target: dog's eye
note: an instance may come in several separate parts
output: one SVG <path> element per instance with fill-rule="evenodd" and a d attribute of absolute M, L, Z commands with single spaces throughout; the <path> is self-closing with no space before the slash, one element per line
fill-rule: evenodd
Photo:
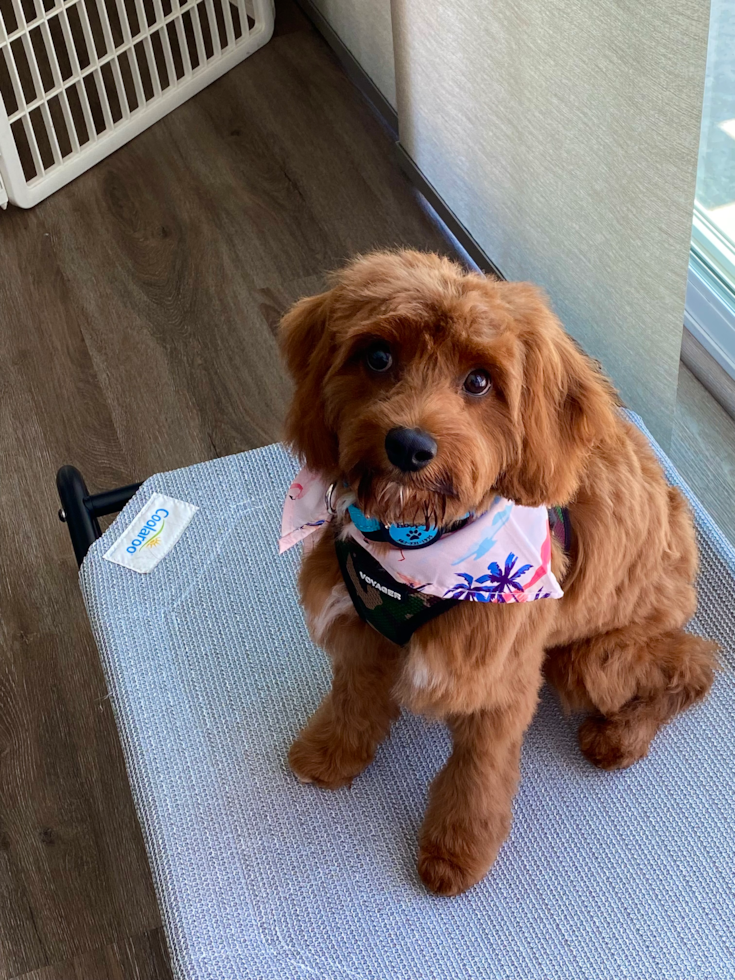
<path fill-rule="evenodd" d="M 370 370 L 379 373 L 385 372 L 392 366 L 393 360 L 390 349 L 386 343 L 375 343 L 370 347 L 366 353 L 365 358 L 366 363 Z"/>
<path fill-rule="evenodd" d="M 491 380 L 488 372 L 483 369 L 473 369 L 467 376 L 464 382 L 464 390 L 473 395 L 481 395 L 486 393 L 491 387 Z"/>

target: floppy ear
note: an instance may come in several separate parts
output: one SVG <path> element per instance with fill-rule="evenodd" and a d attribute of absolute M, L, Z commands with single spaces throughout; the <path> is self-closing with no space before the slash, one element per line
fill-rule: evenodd
<path fill-rule="evenodd" d="M 332 472 L 338 465 L 338 447 L 336 435 L 327 425 L 323 392 L 323 382 L 332 358 L 332 343 L 328 323 L 331 291 L 300 300 L 286 313 L 281 322 L 279 334 L 280 347 L 288 369 L 295 383 L 295 390 L 286 416 L 284 430 L 285 440 L 311 470 Z"/>
<path fill-rule="evenodd" d="M 576 493 L 588 458 L 594 446 L 613 432 L 616 425 L 615 409 L 617 397 L 611 385 L 598 369 L 595 363 L 580 350 L 551 311 L 540 291 L 525 284 L 502 284 L 511 294 L 509 298 L 524 353 L 523 380 L 515 421 L 520 434 L 520 451 L 517 461 L 500 480 L 497 488 L 501 494 L 526 506 L 555 506 L 568 504 Z M 516 296 L 511 291 L 512 287 L 519 287 Z"/>

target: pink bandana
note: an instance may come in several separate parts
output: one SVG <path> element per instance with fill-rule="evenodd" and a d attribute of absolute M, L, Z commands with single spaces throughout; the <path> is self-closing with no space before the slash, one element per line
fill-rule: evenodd
<path fill-rule="evenodd" d="M 422 592 L 443 598 L 488 602 L 520 602 L 543 598 L 560 598 L 563 593 L 551 569 L 551 540 L 548 513 L 545 507 L 524 507 L 497 496 L 488 510 L 455 532 L 447 533 L 426 548 L 407 549 L 377 545 L 363 536 L 353 523 L 344 524 L 341 534 L 350 536 L 376 560 L 392 578 Z M 290 486 L 284 505 L 279 550 L 281 554 L 333 520 L 325 499 L 328 488 L 321 476 L 303 468 Z"/>

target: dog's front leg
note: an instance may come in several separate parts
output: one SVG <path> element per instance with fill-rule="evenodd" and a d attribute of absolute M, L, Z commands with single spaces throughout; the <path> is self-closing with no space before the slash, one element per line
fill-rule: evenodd
<path fill-rule="evenodd" d="M 401 701 L 413 710 L 443 718 L 452 733 L 453 750 L 447 764 L 432 783 L 427 811 L 420 835 L 419 874 L 429 889 L 439 894 L 456 895 L 479 881 L 491 867 L 511 825 L 511 803 L 517 787 L 522 739 L 536 708 L 542 677 L 543 641 L 554 606 L 538 602 L 480 606 L 464 603 L 425 628 L 411 648 L 397 691 Z"/>
<path fill-rule="evenodd" d="M 289 764 L 299 780 L 332 789 L 348 784 L 371 762 L 379 744 L 388 734 L 391 723 L 400 713 L 393 691 L 403 652 L 359 618 L 345 587 L 336 557 L 331 528 L 327 528 L 306 554 L 299 579 L 301 598 L 312 638 L 329 654 L 333 668 L 332 688 L 289 750 Z"/>
<path fill-rule="evenodd" d="M 431 785 L 429 803 L 421 830 L 418 868 L 421 878 L 430 890 L 440 895 L 457 895 L 480 881 L 489 869 L 509 831 L 511 822 L 511 804 L 518 783 L 520 750 L 525 726 L 514 709 L 496 709 L 448 718 L 453 740 L 453 751 L 446 765 Z"/>
<path fill-rule="evenodd" d="M 392 722 L 400 712 L 392 694 L 401 650 L 382 638 L 377 632 L 356 617 L 353 610 L 352 615 L 333 624 L 324 644 L 333 662 L 333 681 L 331 690 L 290 749 L 289 764 L 299 779 L 331 789 L 347 784 L 370 764 L 381 741 L 387 736 Z"/>

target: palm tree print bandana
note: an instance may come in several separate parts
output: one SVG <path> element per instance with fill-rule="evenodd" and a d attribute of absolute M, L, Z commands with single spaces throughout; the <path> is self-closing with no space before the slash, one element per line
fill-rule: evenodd
<path fill-rule="evenodd" d="M 551 569 L 551 535 L 548 511 L 543 507 L 525 507 L 498 496 L 484 514 L 475 516 L 457 530 L 446 532 L 431 545 L 415 548 L 377 543 L 366 538 L 352 521 L 343 523 L 335 542 L 345 582 L 361 616 L 367 607 L 372 624 L 388 635 L 375 620 L 382 617 L 378 610 L 399 624 L 407 618 L 420 618 L 407 635 L 443 609 L 437 599 L 447 600 L 447 608 L 457 601 L 509 603 L 561 597 L 563 593 Z M 327 504 L 327 485 L 320 475 L 303 468 L 289 487 L 284 506 L 279 547 L 280 554 L 335 519 Z M 408 642 L 392 635 L 395 642 Z"/>

